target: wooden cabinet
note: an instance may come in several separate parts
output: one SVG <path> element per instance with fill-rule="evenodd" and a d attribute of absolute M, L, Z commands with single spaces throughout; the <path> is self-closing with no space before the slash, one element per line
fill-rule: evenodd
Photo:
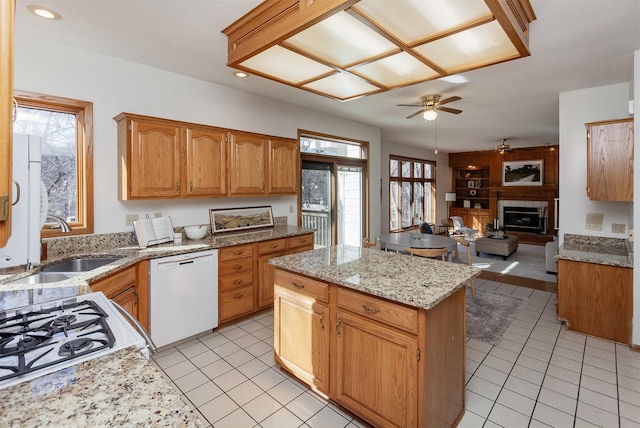
<path fill-rule="evenodd" d="M 267 240 L 255 243 L 238 245 L 224 248 L 219 251 L 219 311 L 221 324 L 247 315 L 264 308 L 270 307 L 274 302 L 274 267 L 268 263 L 269 259 L 284 255 L 313 249 L 313 233 L 290 237 Z"/>
<path fill-rule="evenodd" d="M 229 162 L 229 192 L 231 196 L 265 195 L 265 139 L 258 135 L 254 134 L 238 132 L 231 132 L 230 137 Z"/>
<path fill-rule="evenodd" d="M 631 342 L 633 302 L 633 269 L 627 268 L 559 259 L 557 264 L 558 268 L 557 312 L 559 319 L 566 321 L 567 329 L 626 344 Z"/>
<path fill-rule="evenodd" d="M 590 123 L 586 124 L 587 128 L 587 194 L 590 200 L 613 201 L 633 201 L 633 147 L 634 141 L 633 118 L 620 120 Z"/>
<path fill-rule="evenodd" d="M 226 163 L 227 131 L 210 127 L 191 126 L 185 129 L 186 135 L 186 196 L 203 196 L 208 197 L 225 196 L 227 192 L 226 173 Z"/>
<path fill-rule="evenodd" d="M 450 216 L 460 216 L 463 220 L 466 227 L 478 230 L 481 235 L 485 233 L 487 224 L 491 223 L 490 210 L 488 209 L 459 208 L 458 208 L 450 208 Z"/>
<path fill-rule="evenodd" d="M 300 175 L 299 160 L 300 158 L 298 144 L 296 140 L 277 138 L 270 138 L 268 152 L 268 178 L 267 183 L 268 187 L 267 194 L 296 194 L 298 189 L 299 173 Z"/>
<path fill-rule="evenodd" d="M 273 137 L 263 135 L 125 113 L 121 113 L 113 119 L 118 122 L 119 198 L 123 200 L 136 199 L 157 199 L 236 196 L 254 196 L 296 194 L 298 189 L 299 163 L 299 152 L 297 140 Z"/>
<path fill-rule="evenodd" d="M 12 125 L 14 112 L 13 97 L 13 68 L 15 0 L 1 1 L 0 8 L 0 68 L 2 72 L 0 76 L 0 194 L 0 247 L 5 246 L 11 234 L 11 211 L 12 189 Z"/>
<path fill-rule="evenodd" d="M 125 269 L 90 284 L 91 289 L 96 292 L 100 291 L 104 293 L 106 297 L 113 300 L 119 304 L 143 326 L 148 332 L 149 328 L 149 293 L 148 270 L 148 261 L 146 260 Z"/>
<path fill-rule="evenodd" d="M 329 395 L 330 343 L 330 335 L 329 284 L 291 274 L 277 269 L 275 277 L 274 330 L 274 348 L 277 362 L 285 367 L 317 391 L 325 395 Z M 292 329 L 291 326 L 300 326 Z"/>
<path fill-rule="evenodd" d="M 464 411 L 465 372 L 464 368 L 465 310 L 465 291 L 463 287 L 428 311 L 404 305 L 281 269 L 275 270 L 274 340 L 277 363 L 313 389 L 322 393 L 374 426 L 385 427 L 450 427 L 458 423 Z M 326 361 L 330 361 L 327 373 Z"/>

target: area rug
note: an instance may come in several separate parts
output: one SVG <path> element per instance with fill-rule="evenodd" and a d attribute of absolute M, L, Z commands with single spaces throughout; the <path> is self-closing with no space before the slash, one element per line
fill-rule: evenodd
<path fill-rule="evenodd" d="M 466 329 L 467 337 L 471 338 L 494 345 L 499 343 L 504 333 L 528 302 L 527 298 L 507 295 L 487 290 L 477 289 L 475 300 L 472 296 L 470 287 L 467 287 L 466 294 Z"/>

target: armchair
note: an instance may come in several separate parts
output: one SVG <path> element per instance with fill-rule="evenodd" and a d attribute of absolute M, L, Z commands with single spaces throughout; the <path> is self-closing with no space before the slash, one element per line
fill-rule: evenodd
<path fill-rule="evenodd" d="M 466 227 L 463 219 L 459 216 L 450 216 L 453 223 L 453 232 L 455 233 L 464 235 L 468 239 L 472 240 L 475 239 L 478 233 L 478 230 Z"/>

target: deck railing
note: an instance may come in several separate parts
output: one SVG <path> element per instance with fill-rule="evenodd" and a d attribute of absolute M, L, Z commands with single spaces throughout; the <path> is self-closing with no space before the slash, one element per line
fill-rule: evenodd
<path fill-rule="evenodd" d="M 317 211 L 302 209 L 302 227 L 310 228 L 314 230 L 314 243 L 316 248 L 330 246 L 330 233 L 329 214 L 325 211 Z"/>

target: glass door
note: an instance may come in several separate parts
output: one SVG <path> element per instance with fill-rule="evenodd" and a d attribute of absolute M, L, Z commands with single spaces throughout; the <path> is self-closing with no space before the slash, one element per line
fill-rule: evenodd
<path fill-rule="evenodd" d="M 361 244 L 363 226 L 362 222 L 363 216 L 363 199 L 362 194 L 363 186 L 362 167 L 358 166 L 352 166 L 338 165 L 337 170 L 337 220 L 338 231 L 337 235 L 338 239 L 337 243 L 358 246 Z"/>
<path fill-rule="evenodd" d="M 301 226 L 314 229 L 314 242 L 316 248 L 331 246 L 332 241 L 332 226 L 333 200 L 332 196 L 333 178 L 333 163 L 302 161 L 302 168 L 301 193 Z"/>

